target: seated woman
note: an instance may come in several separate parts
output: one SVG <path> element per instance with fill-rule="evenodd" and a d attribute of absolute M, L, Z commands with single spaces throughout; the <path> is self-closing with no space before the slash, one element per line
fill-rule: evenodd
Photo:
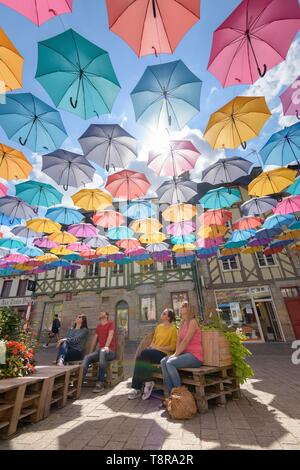
<path fill-rule="evenodd" d="M 200 367 L 203 363 L 202 337 L 200 327 L 199 327 L 195 318 L 195 314 L 190 307 L 188 302 L 184 302 L 181 307 L 180 312 L 181 318 L 181 322 L 178 334 L 178 338 L 175 353 L 168 357 L 163 358 L 160 363 L 162 370 L 164 383 L 169 396 L 170 395 L 172 388 L 181 386 L 181 380 L 177 368 L 195 368 Z"/>
<path fill-rule="evenodd" d="M 177 339 L 177 330 L 174 323 L 175 315 L 172 309 L 165 309 L 161 315 L 161 323 L 156 328 L 151 345 L 146 349 L 137 357 L 133 374 L 132 385 L 133 391 L 128 395 L 128 399 L 134 399 L 142 396 L 143 401 L 150 397 L 155 382 L 149 380 L 152 374 L 152 368 L 151 364 L 160 364 L 161 359 L 171 354 L 175 351 Z M 142 389 L 144 382 L 145 384 L 142 395 Z"/>
<path fill-rule="evenodd" d="M 56 362 L 57 366 L 63 366 L 65 362 L 72 361 L 77 361 L 82 360 L 86 343 L 88 336 L 87 319 L 85 315 L 78 315 L 72 328 L 68 329 L 66 337 L 58 341 L 57 346 L 59 349 Z"/>

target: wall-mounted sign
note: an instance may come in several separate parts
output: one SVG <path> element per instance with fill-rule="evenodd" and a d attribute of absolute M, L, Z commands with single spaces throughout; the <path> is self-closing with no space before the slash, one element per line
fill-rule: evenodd
<path fill-rule="evenodd" d="M 19 306 L 27 306 L 30 301 L 31 303 L 31 297 L 25 297 L 23 298 L 10 298 L 0 299 L 0 307 Z"/>

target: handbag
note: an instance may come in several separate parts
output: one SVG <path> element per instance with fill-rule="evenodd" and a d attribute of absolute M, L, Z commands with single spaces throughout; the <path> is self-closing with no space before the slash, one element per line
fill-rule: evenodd
<path fill-rule="evenodd" d="M 165 404 L 168 411 L 172 419 L 181 420 L 191 419 L 197 412 L 197 408 L 195 400 L 191 392 L 185 386 L 181 386 L 172 389 L 171 394 L 169 398 L 165 399 Z"/>

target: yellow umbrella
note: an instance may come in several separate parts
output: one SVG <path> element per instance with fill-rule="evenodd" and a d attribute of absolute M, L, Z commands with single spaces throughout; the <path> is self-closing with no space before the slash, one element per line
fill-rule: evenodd
<path fill-rule="evenodd" d="M 114 254 L 119 252 L 119 250 L 116 246 L 112 245 L 108 245 L 103 247 L 97 248 L 96 253 L 97 257 L 98 255 L 102 255 L 106 256 Z"/>
<path fill-rule="evenodd" d="M 22 152 L 19 151 L 3 144 L 0 144 L 0 177 L 8 181 L 16 179 L 28 179 L 29 175 L 32 170 L 32 166 Z"/>
<path fill-rule="evenodd" d="M 22 88 L 22 71 L 24 59 L 15 47 L 7 36 L 2 28 L 0 28 L 0 61 L 1 65 L 0 70 L 0 81 L 4 83 L 5 90 L 0 90 L 0 93 L 7 92 L 13 90 Z"/>
<path fill-rule="evenodd" d="M 14 264 L 14 269 L 22 271 L 31 271 L 33 269 L 32 265 L 20 264 L 16 264 L 15 266 Z"/>
<path fill-rule="evenodd" d="M 241 250 L 241 254 L 253 254 L 257 252 L 261 252 L 263 248 L 262 246 L 254 246 L 252 247 L 246 247 Z"/>
<path fill-rule="evenodd" d="M 276 237 L 277 239 L 282 240 L 291 240 L 300 238 L 300 230 L 291 230 L 286 232 Z"/>
<path fill-rule="evenodd" d="M 272 194 L 279 193 L 289 186 L 293 183 L 297 175 L 297 171 L 282 167 L 270 171 L 266 171 L 262 173 L 251 182 L 248 186 L 248 194 L 252 196 L 266 196 Z"/>
<path fill-rule="evenodd" d="M 289 248 L 293 251 L 300 251 L 300 243 L 298 242 L 294 244 L 289 246 Z"/>
<path fill-rule="evenodd" d="M 166 238 L 166 237 L 163 233 L 159 232 L 154 232 L 154 233 L 142 235 L 139 239 L 142 244 L 152 244 L 159 243 L 163 242 Z"/>
<path fill-rule="evenodd" d="M 46 254 L 35 258 L 36 260 L 41 261 L 45 263 L 50 263 L 59 259 L 58 258 L 56 255 L 52 254 Z"/>
<path fill-rule="evenodd" d="M 101 262 L 99 263 L 100 267 L 114 267 L 115 265 L 115 263 L 110 261 L 105 261 L 107 262 Z"/>
<path fill-rule="evenodd" d="M 69 255 L 74 253 L 74 251 L 68 249 L 64 246 L 61 246 L 54 248 L 49 251 L 52 253 L 52 254 L 60 256 L 64 256 Z"/>
<path fill-rule="evenodd" d="M 67 232 L 55 232 L 48 236 L 48 237 L 51 241 L 62 245 L 75 243 L 78 239 L 73 235 Z"/>
<path fill-rule="evenodd" d="M 211 115 L 204 135 L 205 139 L 209 142 L 212 148 L 236 148 L 241 145 L 246 148 L 245 142 L 257 136 L 265 123 L 270 118 L 271 114 L 264 97 L 238 96 L 217 111 Z"/>
<path fill-rule="evenodd" d="M 172 251 L 177 253 L 178 252 L 184 252 L 191 251 L 196 249 L 196 247 L 195 245 L 191 243 L 186 243 L 188 244 L 179 245 L 175 245 L 172 249 Z"/>
<path fill-rule="evenodd" d="M 162 224 L 160 223 L 158 219 L 148 218 L 149 219 L 144 219 L 136 220 L 132 223 L 130 227 L 134 232 L 143 233 L 148 233 L 157 232 L 162 228 Z"/>
<path fill-rule="evenodd" d="M 191 220 L 196 214 L 196 207 L 190 204 L 181 203 L 179 204 L 174 204 L 168 207 L 162 214 L 163 218 L 167 221 L 174 222 L 179 222 L 187 220 Z"/>
<path fill-rule="evenodd" d="M 61 224 L 52 221 L 52 220 L 45 218 L 36 218 L 38 219 L 33 219 L 26 222 L 27 227 L 31 229 L 32 231 L 37 232 L 50 234 L 54 232 L 59 232 L 61 228 Z"/>
<path fill-rule="evenodd" d="M 150 258 L 149 259 L 138 261 L 137 260 L 137 264 L 141 265 L 142 266 L 151 265 L 155 262 Z"/>
<path fill-rule="evenodd" d="M 112 204 L 112 197 L 109 193 L 102 191 L 99 189 L 83 189 L 78 192 L 71 197 L 75 205 L 79 207 L 88 211 L 92 211 L 101 210 L 106 208 Z"/>
<path fill-rule="evenodd" d="M 224 226 L 214 225 L 209 225 L 211 226 L 206 226 L 200 227 L 197 233 L 197 234 L 203 238 L 215 238 L 222 237 L 227 233 L 228 229 L 228 228 Z"/>
<path fill-rule="evenodd" d="M 221 256 L 229 256 L 238 254 L 242 251 L 241 250 L 240 248 L 235 248 L 233 249 L 225 249 L 221 250 Z"/>

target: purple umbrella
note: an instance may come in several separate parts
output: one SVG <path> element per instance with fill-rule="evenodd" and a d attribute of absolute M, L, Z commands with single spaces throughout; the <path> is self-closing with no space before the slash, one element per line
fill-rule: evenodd
<path fill-rule="evenodd" d="M 204 248 L 206 249 L 215 247 L 221 245 L 224 241 L 224 237 L 212 238 L 203 238 L 199 237 L 197 241 L 197 246 L 200 248 Z"/>
<path fill-rule="evenodd" d="M 93 237 L 97 235 L 97 230 L 92 224 L 88 224 L 82 223 L 81 224 L 77 224 L 70 226 L 68 232 L 75 236 L 79 238 L 86 238 Z"/>
<path fill-rule="evenodd" d="M 170 250 L 167 250 L 159 252 L 155 253 L 152 253 L 152 257 L 154 261 L 162 263 L 173 260 L 172 259 L 172 255 Z"/>
<path fill-rule="evenodd" d="M 51 249 L 55 248 L 59 246 L 57 243 L 53 242 L 46 237 L 40 237 L 42 238 L 38 238 L 34 239 L 33 244 L 35 246 L 41 248 L 47 249 Z"/>
<path fill-rule="evenodd" d="M 252 239 L 248 244 L 249 247 L 253 247 L 265 245 L 269 244 L 272 240 L 272 238 L 262 238 L 260 239 Z"/>
<path fill-rule="evenodd" d="M 196 224 L 194 222 L 190 221 L 181 221 L 183 222 L 173 223 L 167 226 L 166 230 L 168 234 L 175 236 L 183 236 L 194 232 L 196 228 Z"/>
<path fill-rule="evenodd" d="M 148 161 L 148 167 L 155 171 L 160 176 L 170 176 L 177 177 L 185 172 L 194 168 L 197 161 L 200 156 L 199 152 L 192 142 L 182 140 L 184 141 L 170 141 L 167 149 L 160 150 L 159 152 L 150 151 Z"/>
<path fill-rule="evenodd" d="M 284 115 L 292 116 L 296 115 L 297 119 L 300 120 L 300 75 L 291 85 L 287 90 L 281 94 L 280 98 L 282 103 Z"/>

